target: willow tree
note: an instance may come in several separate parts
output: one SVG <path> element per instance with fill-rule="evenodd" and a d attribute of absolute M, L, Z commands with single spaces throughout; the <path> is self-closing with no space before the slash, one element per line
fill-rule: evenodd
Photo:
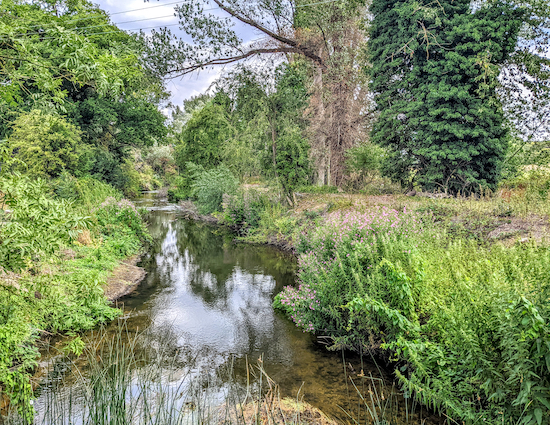
<path fill-rule="evenodd" d="M 167 29 L 154 32 L 147 38 L 149 63 L 155 64 L 155 71 L 165 76 L 177 77 L 217 66 L 222 66 L 253 58 L 268 57 L 276 61 L 303 61 L 310 67 L 312 79 L 311 90 L 314 94 L 309 112 L 314 123 L 309 133 L 317 170 L 317 179 L 319 183 L 341 184 L 343 177 L 344 152 L 361 138 L 357 129 L 363 128 L 364 109 L 361 103 L 364 98 L 359 89 L 357 47 L 362 40 L 359 24 L 365 5 L 365 0 L 345 0 L 330 2 L 312 2 L 305 0 L 254 0 L 245 2 L 238 0 L 183 0 L 180 6 L 176 7 L 181 27 L 189 36 L 189 40 L 180 39 Z M 250 42 L 244 42 L 234 27 L 238 24 L 259 33 L 260 37 Z"/>

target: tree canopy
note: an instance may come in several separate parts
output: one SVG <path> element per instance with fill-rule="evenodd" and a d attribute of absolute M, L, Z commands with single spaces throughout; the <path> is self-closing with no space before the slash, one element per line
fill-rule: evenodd
<path fill-rule="evenodd" d="M 374 17 L 371 28 L 369 50 L 371 85 L 380 114 L 372 132 L 373 141 L 391 149 L 388 173 L 404 182 L 413 178 L 427 188 L 454 192 L 477 191 L 480 184 L 492 187 L 499 181 L 500 168 L 507 148 L 507 134 L 502 107 L 496 93 L 499 71 L 515 49 L 524 11 L 504 3 L 491 3 L 471 11 L 469 1 L 443 1 L 436 7 L 391 0 L 374 0 L 370 9 Z"/>

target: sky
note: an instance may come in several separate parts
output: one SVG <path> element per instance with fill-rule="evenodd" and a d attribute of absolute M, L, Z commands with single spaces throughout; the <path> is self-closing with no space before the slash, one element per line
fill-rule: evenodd
<path fill-rule="evenodd" d="M 150 27 L 160 28 L 166 26 L 178 35 L 184 36 L 183 32 L 179 30 L 178 19 L 174 14 L 176 2 L 172 0 L 151 0 L 147 2 L 143 0 L 95 0 L 94 3 L 111 15 L 112 22 L 122 29 L 133 32 L 137 32 L 142 28 L 147 34 L 151 31 Z M 171 94 L 170 100 L 175 105 L 182 106 L 185 99 L 205 92 L 210 86 L 222 73 L 222 67 L 214 70 L 203 71 L 179 78 L 166 81 L 166 88 Z M 245 28 L 236 28 L 244 42 L 251 40 L 258 35 Z"/>

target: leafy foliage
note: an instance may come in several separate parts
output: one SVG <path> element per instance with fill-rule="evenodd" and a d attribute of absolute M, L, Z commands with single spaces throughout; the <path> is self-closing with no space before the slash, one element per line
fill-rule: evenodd
<path fill-rule="evenodd" d="M 233 175 L 229 169 L 223 165 L 210 170 L 205 170 L 201 167 L 188 163 L 187 168 L 191 170 L 192 176 L 192 196 L 196 198 L 199 210 L 203 214 L 209 214 L 221 210 L 223 195 L 233 195 L 237 191 L 238 185 L 238 181 Z"/>
<path fill-rule="evenodd" d="M 276 297 L 275 305 L 283 310 L 304 330 L 333 336 L 334 348 L 352 347 L 358 350 L 386 350 L 398 366 L 396 373 L 404 388 L 423 403 L 442 410 L 451 417 L 465 422 L 479 420 L 496 425 L 501 423 L 540 425 L 548 421 L 550 399 L 549 362 L 550 312 L 547 301 L 550 291 L 546 276 L 549 271 L 549 250 L 533 243 L 502 246 L 481 247 L 474 241 L 457 240 L 450 242 L 445 232 L 411 214 L 382 208 L 372 213 L 333 214 L 324 224 L 301 237 L 297 247 L 300 253 L 299 287 L 286 289 Z"/>
<path fill-rule="evenodd" d="M 41 112 L 40 110 L 34 110 L 29 113 L 20 115 L 14 122 L 13 131 L 8 140 L 12 153 L 18 160 L 11 168 L 17 170 L 27 172 L 32 175 L 45 178 L 58 176 L 64 171 L 74 172 L 77 166 L 78 156 L 78 148 L 81 141 L 79 129 L 62 117 Z"/>
<path fill-rule="evenodd" d="M 380 114 L 372 132 L 372 141 L 390 148 L 389 164 L 386 169 L 389 174 L 407 184 L 414 178 L 428 189 L 475 192 L 480 184 L 492 187 L 498 182 L 508 140 L 502 108 L 496 95 L 500 68 L 514 50 L 522 20 L 523 10 L 504 3 L 492 2 L 470 11 L 470 2 L 465 0 L 440 2 L 438 7 L 413 3 L 397 3 L 386 0 L 375 0 L 370 8 L 374 16 L 370 32 L 369 52 L 371 85 Z"/>
<path fill-rule="evenodd" d="M 111 308 L 104 296 L 103 287 L 108 274 L 125 256 L 136 254 L 149 239 L 141 214 L 130 201 L 104 197 L 110 194 L 120 199 L 122 195 L 105 184 L 92 179 L 77 180 L 65 174 L 55 185 L 58 192 L 71 200 L 57 197 L 44 180 L 31 181 L 28 177 L 15 176 L 0 178 L 0 191 L 4 196 L 4 204 L 0 221 L 0 256 L 4 271 L 11 269 L 18 270 L 19 274 L 9 273 L 0 275 L 0 397 L 7 395 L 29 423 L 34 412 L 30 403 L 32 392 L 29 375 L 36 363 L 38 352 L 35 346 L 36 339 L 44 332 L 55 333 L 76 332 L 93 328 L 102 322 L 110 320 L 120 314 L 119 310 Z M 75 240 L 79 229 L 86 229 L 87 238 Z M 72 347 L 78 349 L 78 339 Z M 91 206 L 99 205 L 93 212 Z"/>
<path fill-rule="evenodd" d="M 288 127 L 278 139 L 275 157 L 275 167 L 276 175 L 280 176 L 280 180 L 283 191 L 291 201 L 293 198 L 293 194 L 296 188 L 307 183 L 310 175 L 309 148 L 309 143 L 303 136 L 299 127 Z"/>
<path fill-rule="evenodd" d="M 16 175 L 12 177 L 0 179 L 0 190 L 4 195 L 4 204 L 9 210 L 0 209 L 0 216 L 3 221 L 0 234 L 0 262 L 6 270 L 20 270 L 32 265 L 32 261 L 41 257 L 51 255 L 65 245 L 76 239 L 79 231 L 88 227 L 90 219 L 73 214 L 71 202 L 61 199 L 55 199 L 45 181 L 41 180 L 33 181 L 28 178 Z"/>

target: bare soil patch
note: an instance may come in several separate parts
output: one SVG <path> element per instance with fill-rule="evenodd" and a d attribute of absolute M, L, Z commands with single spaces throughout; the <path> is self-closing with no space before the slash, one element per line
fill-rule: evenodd
<path fill-rule="evenodd" d="M 136 266 L 141 256 L 137 255 L 127 259 L 114 269 L 111 275 L 107 279 L 104 289 L 105 297 L 112 302 L 132 292 L 146 276 L 146 272 L 143 268 Z"/>

